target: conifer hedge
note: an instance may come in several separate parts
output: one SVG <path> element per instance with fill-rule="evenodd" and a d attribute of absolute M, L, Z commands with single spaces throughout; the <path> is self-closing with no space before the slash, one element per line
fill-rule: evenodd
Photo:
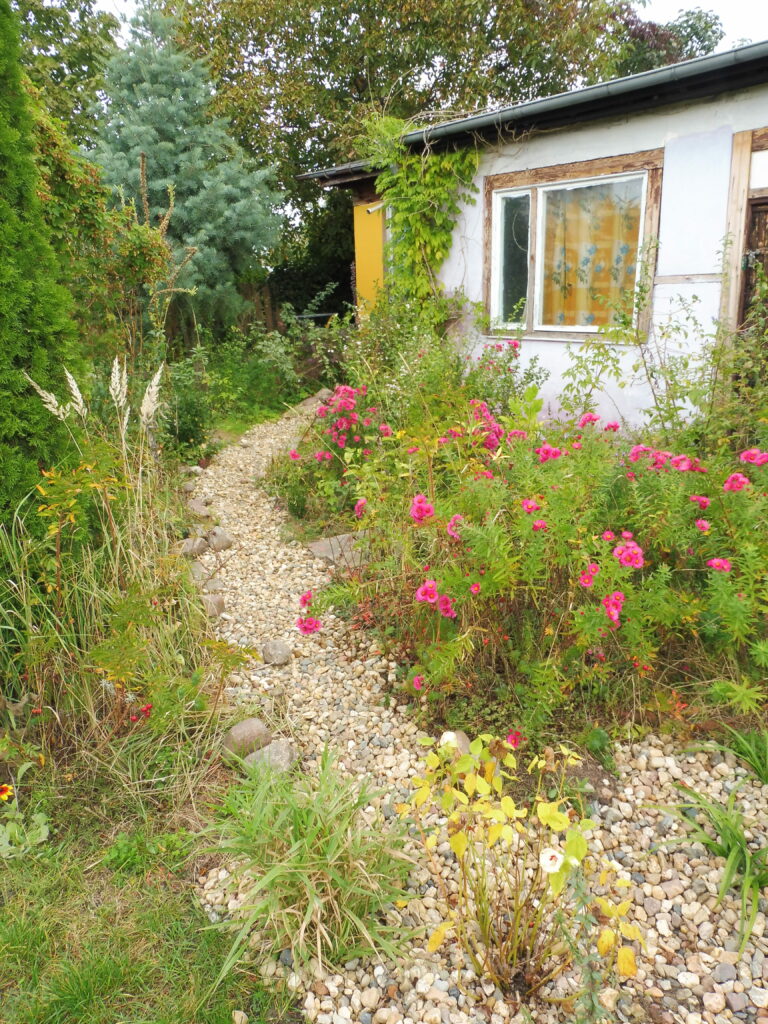
<path fill-rule="evenodd" d="M 61 450 L 63 431 L 60 424 L 45 410 L 22 376 L 25 369 L 41 386 L 61 393 L 62 370 L 64 365 L 74 368 L 74 330 L 69 314 L 69 294 L 57 283 L 58 267 L 43 224 L 38 189 L 38 178 L 33 153 L 32 122 L 21 80 L 18 26 L 8 0 L 0 0 L 0 521 L 7 518 L 8 512 L 39 480 L 39 468 L 51 465 Z"/>

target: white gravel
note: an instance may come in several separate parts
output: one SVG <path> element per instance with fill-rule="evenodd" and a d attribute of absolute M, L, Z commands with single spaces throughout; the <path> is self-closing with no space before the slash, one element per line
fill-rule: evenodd
<path fill-rule="evenodd" d="M 330 569 L 287 535 L 284 517 L 273 500 L 255 483 L 272 458 L 291 448 L 305 421 L 293 416 L 252 428 L 240 442 L 224 449 L 204 472 L 195 477 L 194 497 L 210 500 L 210 512 L 236 541 L 227 552 L 203 554 L 201 561 L 222 582 L 227 611 L 216 623 L 220 638 L 259 650 L 266 640 L 282 640 L 292 648 L 293 658 L 284 667 L 253 662 L 229 680 L 228 699 L 262 715 L 280 709 L 281 732 L 291 734 L 309 771 L 327 742 L 338 752 L 340 770 L 356 778 L 369 777 L 388 791 L 383 805 L 400 802 L 406 794 L 407 781 L 418 765 L 417 728 L 390 687 L 397 667 L 380 654 L 374 641 L 327 614 L 320 633 L 303 638 L 295 628 L 299 593 L 319 589 L 331 579 Z M 725 1021 L 768 1022 L 768 949 L 765 899 L 743 957 L 737 956 L 739 904 L 734 894 L 716 905 L 723 864 L 686 840 L 678 846 L 660 845 L 683 828 L 662 807 L 680 801 L 674 782 L 684 781 L 700 792 L 725 800 L 733 786 L 741 781 L 740 804 L 753 823 L 755 836 L 767 843 L 768 787 L 759 786 L 729 755 L 681 751 L 665 740 L 649 736 L 640 743 L 615 748 L 618 779 L 608 779 L 598 793 L 596 841 L 633 883 L 636 920 L 645 933 L 646 947 L 638 951 L 639 977 L 604 994 L 619 1020 L 666 1024 L 718 1024 Z M 264 977 L 283 974 L 302 1002 L 308 1019 L 323 1024 L 502 1024 L 512 1021 L 571 1022 L 572 1014 L 541 1002 L 522 1014 L 489 985 L 463 969 L 457 949 L 449 945 L 429 955 L 423 945 L 413 945 L 400 963 L 354 962 L 329 977 L 318 967 L 313 978 L 302 979 L 277 961 L 260 965 Z M 412 897 L 404 913 L 404 923 L 436 924 L 443 916 L 437 889 L 426 867 L 411 874 Z M 239 898 L 225 866 L 199 878 L 203 905 L 212 918 L 237 910 Z M 455 884 L 453 859 L 445 843 L 442 872 L 451 889 Z"/>

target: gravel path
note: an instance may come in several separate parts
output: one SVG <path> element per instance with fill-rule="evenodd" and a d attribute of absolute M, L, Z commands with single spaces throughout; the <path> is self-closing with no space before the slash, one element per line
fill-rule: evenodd
<path fill-rule="evenodd" d="M 283 668 L 255 663 L 230 679 L 228 699 L 267 715 L 279 708 L 283 732 L 291 732 L 305 766 L 311 770 L 326 742 L 338 752 L 340 770 L 354 777 L 368 776 L 387 790 L 383 811 L 405 798 L 407 781 L 418 765 L 417 728 L 389 695 L 396 665 L 381 656 L 374 642 L 327 614 L 320 633 L 304 638 L 295 630 L 299 593 L 320 589 L 330 578 L 329 568 L 299 543 L 287 539 L 284 517 L 272 499 L 254 484 L 272 458 L 292 446 L 305 421 L 295 415 L 252 428 L 239 443 L 226 448 L 195 481 L 195 497 L 209 501 L 212 514 L 235 539 L 234 546 L 221 554 L 205 553 L 200 561 L 222 581 L 227 610 L 216 623 L 220 638 L 259 649 L 269 639 L 284 640 L 294 655 Z M 658 807 L 679 801 L 673 784 L 678 780 L 721 800 L 740 782 L 740 804 L 763 844 L 768 820 L 768 787 L 761 787 L 728 755 L 679 752 L 667 741 L 649 737 L 641 743 L 616 748 L 617 778 L 607 778 L 597 792 L 597 841 L 632 885 L 636 920 L 645 933 L 646 948 L 638 953 L 638 978 L 602 995 L 617 1020 L 678 1024 L 735 1021 L 768 1023 L 768 943 L 765 899 L 743 957 L 737 955 L 738 900 L 733 896 L 716 905 L 723 864 L 696 844 L 658 845 L 681 831 L 678 822 Z M 573 1017 L 542 1002 L 521 1013 L 462 967 L 457 951 L 448 944 L 435 955 L 414 944 L 401 963 L 350 962 L 340 974 L 328 976 L 320 969 L 305 982 L 276 961 L 260 965 L 266 978 L 280 972 L 302 1001 L 307 1018 L 320 1024 L 520 1024 L 524 1021 L 569 1023 Z M 442 918 L 439 895 L 425 867 L 411 875 L 412 894 L 403 923 L 434 925 Z M 201 900 L 212 919 L 239 906 L 237 890 L 224 866 L 200 877 Z M 453 859 L 446 843 L 438 847 L 448 888 L 455 887 Z"/>

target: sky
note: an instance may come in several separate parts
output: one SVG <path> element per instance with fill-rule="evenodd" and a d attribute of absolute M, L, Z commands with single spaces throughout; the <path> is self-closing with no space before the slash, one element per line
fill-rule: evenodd
<path fill-rule="evenodd" d="M 703 0 L 697 4 L 694 0 L 687 3 L 683 0 L 650 0 L 644 7 L 638 7 L 645 18 L 661 22 L 673 21 L 679 11 L 699 7 L 713 11 L 719 15 L 725 29 L 726 35 L 718 49 L 727 50 L 746 40 L 754 42 L 768 40 L 768 3 L 764 0 Z M 96 6 L 117 16 L 131 16 L 135 7 L 135 0 L 96 0 Z"/>

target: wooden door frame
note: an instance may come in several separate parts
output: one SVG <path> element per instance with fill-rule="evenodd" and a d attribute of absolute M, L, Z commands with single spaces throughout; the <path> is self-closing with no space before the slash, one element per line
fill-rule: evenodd
<path fill-rule="evenodd" d="M 761 196 L 750 196 L 747 202 L 746 209 L 745 226 L 743 240 L 741 247 L 740 260 L 743 261 L 746 255 L 752 224 L 753 210 L 763 207 L 768 209 L 768 191 L 766 194 Z M 747 286 L 748 277 L 747 268 L 743 268 L 741 275 L 739 303 L 738 328 L 740 329 L 743 325 L 746 314 Z"/>

